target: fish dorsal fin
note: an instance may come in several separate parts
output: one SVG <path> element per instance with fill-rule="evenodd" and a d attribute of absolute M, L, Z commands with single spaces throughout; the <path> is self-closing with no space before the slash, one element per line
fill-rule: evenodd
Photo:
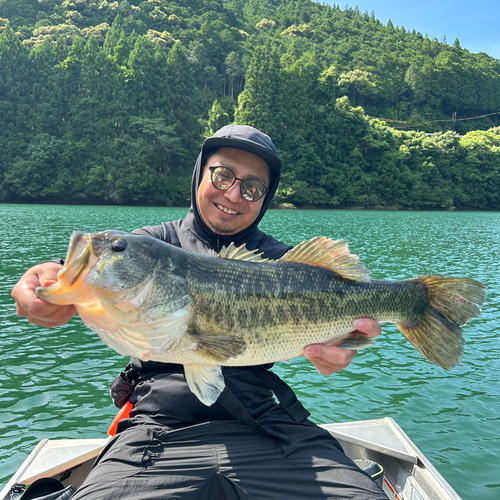
<path fill-rule="evenodd" d="M 248 250 L 244 244 L 237 248 L 232 242 L 228 247 L 223 247 L 219 254 L 220 258 L 235 260 L 258 263 L 268 261 L 269 259 L 261 257 L 263 253 L 258 253 L 257 254 L 258 250 Z"/>
<path fill-rule="evenodd" d="M 293 261 L 325 268 L 330 270 L 336 273 L 345 279 L 367 282 L 370 281 L 370 273 L 360 261 L 358 256 L 349 252 L 348 246 L 348 242 L 344 240 L 332 240 L 325 237 L 316 237 L 301 243 L 290 250 L 281 258 L 281 261 Z"/>

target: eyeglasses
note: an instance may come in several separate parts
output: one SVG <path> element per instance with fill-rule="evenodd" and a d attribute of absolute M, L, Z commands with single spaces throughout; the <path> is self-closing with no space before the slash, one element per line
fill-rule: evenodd
<path fill-rule="evenodd" d="M 241 195 L 244 199 L 250 202 L 256 202 L 269 192 L 268 188 L 260 181 L 252 178 L 244 180 L 236 177 L 235 173 L 229 167 L 215 166 L 210 166 L 209 169 L 211 173 L 211 181 L 214 186 L 215 187 L 220 190 L 228 190 L 234 185 L 237 180 L 241 181 L 240 189 Z"/>

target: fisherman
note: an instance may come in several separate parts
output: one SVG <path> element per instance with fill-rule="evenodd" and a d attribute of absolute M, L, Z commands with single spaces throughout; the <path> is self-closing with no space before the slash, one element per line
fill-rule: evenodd
<path fill-rule="evenodd" d="M 227 387 L 210 408 L 202 404 L 188 388 L 181 365 L 142 361 L 132 357 L 129 365 L 113 382 L 111 392 L 115 404 L 120 407 L 129 402 L 134 405 L 130 417 L 119 422 L 117 435 L 109 441 L 84 484 L 74 496 L 74 500 L 119 498 L 123 500 L 156 499 L 298 499 L 388 499 L 377 484 L 344 454 L 340 445 L 329 433 L 308 420 L 309 413 L 300 403 L 291 389 L 266 366 L 222 368 Z M 192 205 L 185 219 L 134 230 L 136 234 L 149 235 L 190 251 L 214 255 L 231 242 L 261 251 L 265 258 L 280 259 L 291 247 L 260 231 L 258 226 L 269 206 L 279 184 L 281 165 L 275 146 L 267 135 L 250 126 L 227 125 L 205 141 L 195 166 L 192 182 Z M 18 314 L 35 324 L 51 327 L 63 325 L 76 313 L 74 306 L 57 306 L 40 300 L 34 293 L 36 286 L 45 286 L 56 281 L 63 262 L 45 262 L 28 270 L 12 291 Z M 331 374 L 348 366 L 356 352 L 334 346 L 312 345 L 306 348 L 304 354 L 323 375 Z M 380 326 L 374 320 L 361 319 L 352 326 L 372 338 L 380 333 Z"/>

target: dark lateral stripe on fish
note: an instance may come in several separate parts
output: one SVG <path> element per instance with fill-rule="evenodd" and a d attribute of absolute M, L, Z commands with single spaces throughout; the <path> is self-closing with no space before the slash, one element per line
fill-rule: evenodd
<path fill-rule="evenodd" d="M 70 244 L 66 266 L 58 275 L 58 283 L 35 293 L 53 303 L 74 303 L 83 320 L 111 347 L 121 354 L 129 354 L 144 360 L 183 364 L 189 387 L 205 405 L 212 405 L 225 386 L 220 366 L 250 366 L 300 356 L 305 346 L 314 343 L 334 344 L 347 340 L 343 347 L 366 347 L 365 339 L 351 335 L 354 319 L 371 318 L 382 323 L 395 323 L 410 342 L 429 360 L 446 369 L 455 367 L 463 355 L 464 341 L 460 327 L 468 320 L 479 315 L 486 291 L 484 286 L 477 281 L 465 278 L 429 276 L 400 281 L 371 280 L 368 271 L 348 249 L 347 242 L 318 237 L 298 245 L 279 260 L 256 264 L 261 258 L 257 252 L 231 245 L 221 253 L 223 258 L 189 252 L 150 237 L 112 231 L 91 234 L 76 233 Z M 125 240 L 127 245 L 115 246 L 114 242 Z"/>

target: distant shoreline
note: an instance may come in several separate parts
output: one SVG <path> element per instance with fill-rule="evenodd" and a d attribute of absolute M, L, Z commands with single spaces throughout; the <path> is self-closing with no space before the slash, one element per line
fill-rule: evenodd
<path fill-rule="evenodd" d="M 421 211 L 444 212 L 499 212 L 500 209 L 492 208 L 454 207 L 445 208 L 441 207 L 399 207 L 385 206 L 363 207 L 359 206 L 341 207 L 323 207 L 297 206 L 285 203 L 269 207 L 273 210 L 293 211 L 294 210 L 334 210 L 357 211 Z M 155 205 L 131 204 L 101 203 L 73 203 L 29 201 L 10 202 L 0 202 L 0 206 L 5 205 L 17 205 L 76 206 L 95 206 L 118 207 L 164 208 L 181 209 L 189 209 L 191 205 L 177 206 Z"/>

